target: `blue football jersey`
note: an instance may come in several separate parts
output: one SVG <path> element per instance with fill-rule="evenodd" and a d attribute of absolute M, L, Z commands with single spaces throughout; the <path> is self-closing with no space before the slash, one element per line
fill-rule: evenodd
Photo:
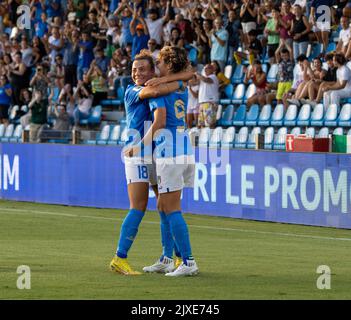
<path fill-rule="evenodd" d="M 151 124 L 151 114 L 150 109 L 148 104 L 148 100 L 141 100 L 139 97 L 140 92 L 143 88 L 142 86 L 138 86 L 134 84 L 128 86 L 125 93 L 124 102 L 126 113 L 126 118 L 128 133 L 128 140 L 125 144 L 137 144 L 144 136 L 144 125 L 145 121 L 149 121 L 149 124 Z M 139 134 L 139 137 L 136 135 Z"/>
<path fill-rule="evenodd" d="M 188 100 L 188 93 L 187 89 L 184 91 L 177 91 L 161 97 L 150 99 L 149 103 L 151 111 L 153 112 L 158 108 L 166 108 L 166 124 L 164 129 L 157 135 L 155 140 L 157 149 L 156 157 L 174 157 L 184 155 L 190 155 L 193 153 L 192 148 L 188 134 L 186 130 L 186 108 Z"/>

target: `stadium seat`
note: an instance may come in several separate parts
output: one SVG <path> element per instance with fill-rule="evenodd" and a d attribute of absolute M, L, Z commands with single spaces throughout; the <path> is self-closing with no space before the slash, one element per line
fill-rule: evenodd
<path fill-rule="evenodd" d="M 102 112 L 102 108 L 100 104 L 92 109 L 92 112 L 89 118 L 88 119 L 84 119 L 80 120 L 80 124 L 99 124 L 101 121 Z"/>
<path fill-rule="evenodd" d="M 258 125 L 261 126 L 267 126 L 267 128 L 270 124 L 270 120 L 272 112 L 272 108 L 270 104 L 265 104 L 267 105 L 264 105 L 260 113 L 258 120 Z"/>
<path fill-rule="evenodd" d="M 310 127 L 306 129 L 305 134 L 308 138 L 309 137 L 314 138 L 315 136 L 315 129 L 314 127 Z"/>
<path fill-rule="evenodd" d="M 226 96 L 222 99 L 220 99 L 220 104 L 225 105 L 229 105 L 231 103 L 233 96 L 234 88 L 233 84 L 228 84 L 224 89 L 224 96 Z"/>
<path fill-rule="evenodd" d="M 0 124 L 0 138 L 4 136 L 5 130 L 5 125 L 4 124 Z"/>
<path fill-rule="evenodd" d="M 327 51 L 327 53 L 332 52 L 336 50 L 336 43 L 334 42 L 330 42 L 327 47 L 326 53 Z"/>
<path fill-rule="evenodd" d="M 9 124 L 6 128 L 4 134 L 1 138 L 1 142 L 9 142 L 10 138 L 13 136 L 14 130 L 14 124 Z"/>
<path fill-rule="evenodd" d="M 11 138 L 10 136 L 9 142 L 16 143 L 22 141 L 22 134 L 23 128 L 21 124 L 20 124 L 18 125 L 17 125 L 12 136 Z"/>
<path fill-rule="evenodd" d="M 250 107 L 250 109 L 247 114 L 245 124 L 247 126 L 255 126 L 257 125 L 257 121 L 259 114 L 259 106 L 255 104 Z"/>
<path fill-rule="evenodd" d="M 217 112 L 216 117 L 217 125 L 220 125 L 222 117 L 223 107 L 220 103 L 217 108 Z"/>
<path fill-rule="evenodd" d="M 96 139 L 96 144 L 101 145 L 106 145 L 110 135 L 111 131 L 111 126 L 109 125 L 104 125 L 101 131 L 98 135 Z"/>
<path fill-rule="evenodd" d="M 11 124 L 15 119 L 17 114 L 17 113 L 20 109 L 18 105 L 15 105 L 9 109 L 9 120 Z"/>
<path fill-rule="evenodd" d="M 117 99 L 109 99 L 101 100 L 100 104 L 102 105 L 100 106 L 119 106 L 123 104 L 124 102 L 124 97 L 125 89 L 123 86 L 119 86 L 117 89 Z"/>
<path fill-rule="evenodd" d="M 274 128 L 272 127 L 267 127 L 264 133 L 264 149 L 266 149 L 271 150 L 273 145 L 274 133 Z"/>
<path fill-rule="evenodd" d="M 233 118 L 234 112 L 234 106 L 232 105 L 228 105 L 223 112 L 222 118 L 220 119 L 219 124 L 223 126 L 228 126 L 232 125 Z"/>
<path fill-rule="evenodd" d="M 223 134 L 223 137 L 221 147 L 224 148 L 233 148 L 233 146 L 235 138 L 235 127 L 228 127 Z"/>
<path fill-rule="evenodd" d="M 324 120 L 324 126 L 332 127 L 336 127 L 337 125 L 338 110 L 338 106 L 335 104 L 331 104 L 328 108 L 325 115 Z"/>
<path fill-rule="evenodd" d="M 301 134 L 301 128 L 299 127 L 295 127 L 291 130 L 290 134 L 291 134 L 295 136 L 297 136 Z"/>
<path fill-rule="evenodd" d="M 256 145 L 256 136 L 261 133 L 261 128 L 259 127 L 254 127 L 250 133 L 248 139 L 247 144 L 247 148 L 250 149 L 254 149 Z"/>
<path fill-rule="evenodd" d="M 285 115 L 284 120 L 283 122 L 284 126 L 294 126 L 296 125 L 297 111 L 297 106 L 295 105 L 289 105 L 289 106 Z"/>
<path fill-rule="evenodd" d="M 299 126 L 307 126 L 310 124 L 311 110 L 311 106 L 308 104 L 304 104 L 301 108 L 297 118 L 296 124 Z"/>
<path fill-rule="evenodd" d="M 310 44 L 312 47 L 310 55 L 308 57 L 311 62 L 314 58 L 315 58 L 319 56 L 322 52 L 323 51 L 323 47 L 321 43 L 317 42 L 318 43 Z"/>
<path fill-rule="evenodd" d="M 270 124 L 273 126 L 281 126 L 283 125 L 284 113 L 284 105 L 282 104 L 278 104 L 275 108 L 272 115 Z"/>
<path fill-rule="evenodd" d="M 316 105 L 312 112 L 310 125 L 312 126 L 316 126 L 320 127 L 323 126 L 324 111 L 324 107 L 323 104 L 319 104 L 317 105 Z"/>
<path fill-rule="evenodd" d="M 243 100 L 245 93 L 245 85 L 243 83 L 239 83 L 241 84 L 238 84 L 234 91 L 233 96 L 232 103 L 235 104 L 241 104 Z"/>
<path fill-rule="evenodd" d="M 246 148 L 248 137 L 248 129 L 247 127 L 243 127 L 239 130 L 238 134 L 236 134 L 234 143 L 234 147 L 237 148 Z"/>
<path fill-rule="evenodd" d="M 224 69 L 224 76 L 229 79 L 231 79 L 233 71 L 233 66 L 231 65 L 226 65 Z"/>
<path fill-rule="evenodd" d="M 339 127 L 337 129 L 336 127 L 333 131 L 332 135 L 343 135 L 343 128 Z"/>
<path fill-rule="evenodd" d="M 351 104 L 344 104 L 340 112 L 338 119 L 338 125 L 342 127 L 351 127 Z"/>
<path fill-rule="evenodd" d="M 272 83 L 276 82 L 277 80 L 277 76 L 279 67 L 278 64 L 273 64 L 270 68 L 267 75 L 267 82 Z"/>
<path fill-rule="evenodd" d="M 329 129 L 328 127 L 324 127 L 322 128 L 321 128 L 316 136 L 316 137 L 321 138 L 327 138 L 329 135 Z"/>
<path fill-rule="evenodd" d="M 243 99 L 243 103 L 247 103 L 247 100 L 250 98 L 254 95 L 255 95 L 257 88 L 256 90 L 256 85 L 252 83 L 252 84 L 249 85 L 246 91 Z"/>
<path fill-rule="evenodd" d="M 210 139 L 211 135 L 211 129 L 208 127 L 204 127 L 206 128 L 201 128 L 199 138 L 199 146 L 202 147 L 207 147 L 209 144 Z"/>
<path fill-rule="evenodd" d="M 221 146 L 221 142 L 223 137 L 223 128 L 221 127 L 216 127 L 213 131 L 210 139 L 209 144 L 210 147 L 214 147 L 219 148 Z"/>
<path fill-rule="evenodd" d="M 286 147 L 285 140 L 286 142 L 287 128 L 285 127 L 281 127 L 275 135 L 274 138 L 273 145 L 273 149 L 276 150 L 284 150 L 286 149 L 285 145 Z"/>
<path fill-rule="evenodd" d="M 347 135 L 351 135 L 351 127 L 347 133 Z"/>
<path fill-rule="evenodd" d="M 121 130 L 121 126 L 119 125 L 115 125 L 112 130 L 109 138 L 107 142 L 108 145 L 117 145 L 120 138 Z"/>
<path fill-rule="evenodd" d="M 123 146 L 127 142 L 129 138 L 128 135 L 128 131 L 127 127 L 124 127 L 124 128 L 121 133 L 120 140 L 119 139 L 118 144 Z"/>
<path fill-rule="evenodd" d="M 192 47 L 189 52 L 188 55 L 189 61 L 195 64 L 197 63 L 197 57 L 198 53 L 196 49 Z"/>
<path fill-rule="evenodd" d="M 237 65 L 235 69 L 234 73 L 231 79 L 231 83 L 234 84 L 239 84 L 243 81 L 244 75 L 244 69 L 243 65 Z"/>
<path fill-rule="evenodd" d="M 246 114 L 246 105 L 240 105 L 236 111 L 234 116 L 232 124 L 235 126 L 244 126 L 245 122 Z"/>

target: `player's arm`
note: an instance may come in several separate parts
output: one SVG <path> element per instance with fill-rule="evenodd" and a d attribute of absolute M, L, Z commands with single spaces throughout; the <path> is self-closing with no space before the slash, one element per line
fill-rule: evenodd
<path fill-rule="evenodd" d="M 176 81 L 169 83 L 161 84 L 157 86 L 150 87 L 145 87 L 141 90 L 139 94 L 139 98 L 142 100 L 147 99 L 154 98 L 162 96 L 167 95 L 177 90 L 181 87 L 179 83 Z"/>
<path fill-rule="evenodd" d="M 194 70 L 193 72 L 191 69 L 185 71 L 173 74 L 168 75 L 163 77 L 155 78 L 148 80 L 145 84 L 145 86 L 156 86 L 162 84 L 164 84 L 176 81 L 188 81 L 193 78 L 194 74 Z"/>

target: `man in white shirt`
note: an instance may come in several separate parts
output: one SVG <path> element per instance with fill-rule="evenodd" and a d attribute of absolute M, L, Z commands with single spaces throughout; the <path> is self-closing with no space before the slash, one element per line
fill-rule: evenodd
<path fill-rule="evenodd" d="M 153 58 L 154 62 L 156 62 L 157 57 L 160 51 L 160 50 L 157 49 L 157 43 L 155 39 L 151 38 L 150 40 L 149 38 L 148 45 L 148 49 L 150 52 Z"/>
<path fill-rule="evenodd" d="M 343 16 L 340 20 L 340 24 L 342 28 L 339 33 L 339 40 L 336 48 L 336 52 L 346 54 L 351 37 L 351 30 L 349 25 L 349 21 L 348 17 Z"/>
<path fill-rule="evenodd" d="M 200 107 L 199 110 L 198 123 L 198 127 L 207 127 L 214 128 L 216 125 L 216 120 L 219 98 L 219 82 L 215 73 L 216 67 L 211 64 L 207 64 L 204 68 L 201 75 L 197 73 L 196 76 L 200 82 L 199 87 L 198 99 Z"/>
<path fill-rule="evenodd" d="M 343 54 L 338 53 L 334 55 L 333 62 L 336 68 L 337 66 L 337 80 L 334 84 L 326 85 L 324 94 L 323 99 L 324 108 L 327 109 L 331 104 L 335 104 L 340 108 L 340 100 L 344 98 L 351 98 L 351 71 L 346 65 L 347 60 Z"/>
<path fill-rule="evenodd" d="M 162 45 L 162 38 L 163 24 L 168 21 L 169 17 L 169 4 L 170 2 L 167 3 L 167 8 L 165 14 L 165 16 L 161 18 L 158 18 L 158 10 L 156 9 L 149 9 L 148 13 L 148 17 L 145 20 L 146 23 L 148 28 L 149 34 L 151 39 L 155 39 L 158 45 Z"/>

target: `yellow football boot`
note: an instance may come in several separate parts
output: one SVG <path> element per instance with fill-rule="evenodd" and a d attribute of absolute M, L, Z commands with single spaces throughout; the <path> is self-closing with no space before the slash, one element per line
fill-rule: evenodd
<path fill-rule="evenodd" d="M 113 272 L 119 273 L 125 275 L 140 275 L 143 273 L 136 271 L 134 271 L 129 264 L 126 258 L 120 258 L 116 256 L 112 259 L 112 260 L 110 264 L 110 270 Z"/>
<path fill-rule="evenodd" d="M 176 269 L 181 265 L 183 261 L 181 257 L 176 257 L 175 260 L 175 264 L 174 262 L 175 266 L 175 270 Z"/>

